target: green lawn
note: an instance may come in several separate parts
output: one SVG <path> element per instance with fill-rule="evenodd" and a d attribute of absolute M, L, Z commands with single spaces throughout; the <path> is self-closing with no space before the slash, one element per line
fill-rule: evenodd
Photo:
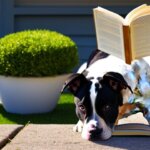
<path fill-rule="evenodd" d="M 28 123 L 41 124 L 74 124 L 77 122 L 77 118 L 75 114 L 75 107 L 74 103 L 73 96 L 69 94 L 63 94 L 60 98 L 58 104 L 56 108 L 53 112 L 42 114 L 25 115 L 21 115 L 9 113 L 5 111 L 2 105 L 0 105 L 0 124 L 22 124 L 24 125 Z"/>

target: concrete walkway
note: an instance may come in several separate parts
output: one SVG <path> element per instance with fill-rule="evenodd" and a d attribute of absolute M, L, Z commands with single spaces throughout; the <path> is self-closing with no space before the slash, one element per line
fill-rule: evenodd
<path fill-rule="evenodd" d="M 5 146 L 6 143 L 11 142 L 11 138 L 12 140 L 16 135 L 23 127 L 22 125 L 0 125 L 0 149 Z"/>
<path fill-rule="evenodd" d="M 44 125 L 29 124 L 29 125 L 24 127 L 19 125 L 0 125 L 0 149 L 5 150 L 112 150 L 119 150 L 121 149 L 126 150 L 150 150 L 150 138 L 148 137 L 113 137 L 109 140 L 105 141 L 90 142 L 82 139 L 80 134 L 78 133 L 74 133 L 72 130 L 73 125 Z"/>

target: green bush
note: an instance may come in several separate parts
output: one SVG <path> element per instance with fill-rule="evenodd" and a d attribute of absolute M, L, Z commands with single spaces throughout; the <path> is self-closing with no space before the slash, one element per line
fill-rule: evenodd
<path fill-rule="evenodd" d="M 76 44 L 68 37 L 59 33 L 53 31 L 45 30 L 28 30 L 7 35 L 4 37 L 0 39 L 0 73 L 1 75 L 12 76 L 20 76 L 24 77 L 31 76 L 49 76 L 58 75 L 71 72 L 73 68 L 77 65 L 78 61 L 78 53 Z"/>

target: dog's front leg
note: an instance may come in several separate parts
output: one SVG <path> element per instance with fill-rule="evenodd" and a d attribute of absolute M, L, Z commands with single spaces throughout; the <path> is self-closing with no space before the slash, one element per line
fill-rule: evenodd
<path fill-rule="evenodd" d="M 74 127 L 73 126 L 73 131 L 76 132 L 82 132 L 83 127 L 83 123 L 80 119 Z"/>

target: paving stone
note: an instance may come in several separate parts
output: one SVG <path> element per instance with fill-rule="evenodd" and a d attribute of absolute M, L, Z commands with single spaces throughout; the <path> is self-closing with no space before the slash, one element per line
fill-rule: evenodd
<path fill-rule="evenodd" d="M 0 125 L 0 149 L 8 142 L 12 141 L 10 140 L 24 127 L 21 125 L 8 125 L 4 124 L 6 125 Z"/>
<path fill-rule="evenodd" d="M 113 137 L 110 139 L 106 141 L 94 141 L 96 142 L 87 141 L 82 139 L 80 133 L 76 133 L 72 131 L 72 129 L 73 125 L 54 125 L 56 124 L 48 125 L 36 125 L 30 124 L 20 131 L 14 139 L 3 148 L 3 150 L 112 150 L 110 149 L 117 150 L 121 150 L 119 149 L 125 150 L 129 149 L 130 150 L 150 150 L 150 138 L 148 137 Z"/>

